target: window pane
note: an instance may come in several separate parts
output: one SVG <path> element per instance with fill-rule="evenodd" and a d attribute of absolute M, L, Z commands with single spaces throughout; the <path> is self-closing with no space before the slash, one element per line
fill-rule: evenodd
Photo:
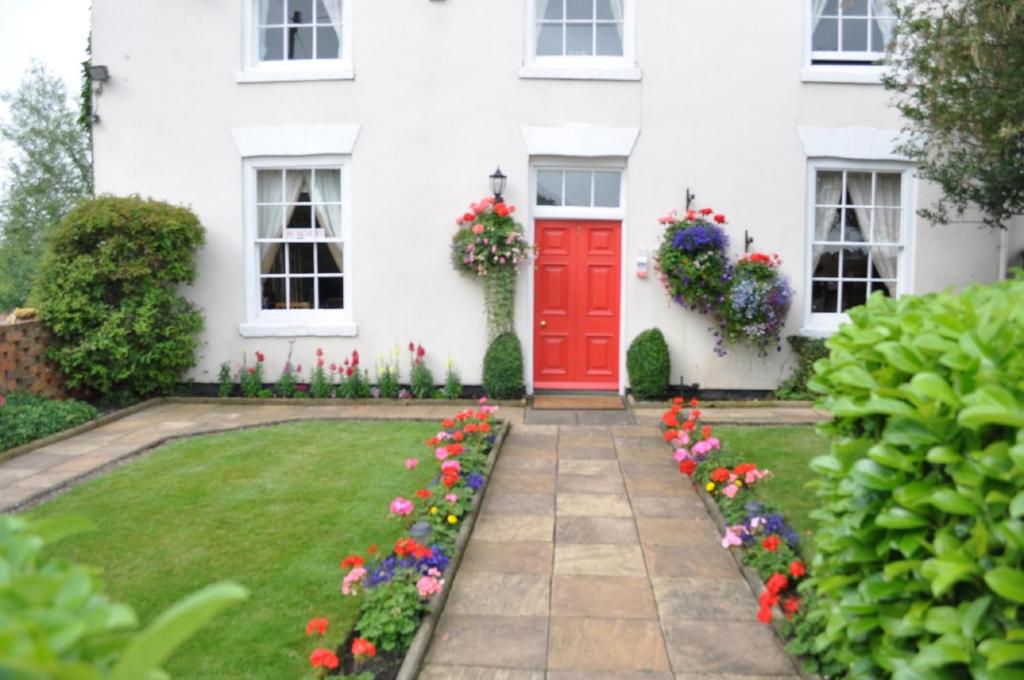
<path fill-rule="evenodd" d="M 873 231 L 871 237 L 871 242 L 886 243 L 900 243 L 902 227 L 901 220 L 901 209 L 882 208 L 874 210 L 874 218 Z"/>
<path fill-rule="evenodd" d="M 589 20 L 593 19 L 593 0 L 567 0 L 567 18 L 571 20 Z"/>
<path fill-rule="evenodd" d="M 843 250 L 843 278 L 868 278 L 868 251 L 864 248 L 849 248 Z"/>
<path fill-rule="evenodd" d="M 278 203 L 282 202 L 282 174 L 280 170 L 259 170 L 257 173 L 257 203 Z"/>
<path fill-rule="evenodd" d="M 259 22 L 263 24 L 282 24 L 284 20 L 284 0 L 260 0 L 259 18 Z"/>
<path fill-rule="evenodd" d="M 817 262 L 812 275 L 815 278 L 834 278 L 838 277 L 839 269 L 839 249 L 835 247 L 813 246 L 813 257 Z"/>
<path fill-rule="evenodd" d="M 322 236 L 325 239 L 336 239 L 341 237 L 341 205 L 315 205 L 313 210 L 316 228 L 324 230 Z"/>
<path fill-rule="evenodd" d="M 312 59 L 313 55 L 313 29 L 311 26 L 288 29 L 289 39 L 289 46 L 288 59 L 301 60 Z"/>
<path fill-rule="evenodd" d="M 300 274 L 314 274 L 314 250 L 315 244 L 311 243 L 288 243 L 287 246 L 289 262 L 289 272 L 291 275 Z"/>
<path fill-rule="evenodd" d="M 261 243 L 257 245 L 260 259 L 260 270 L 261 274 L 285 274 L 285 263 L 284 259 L 285 249 L 284 244 L 278 243 Z"/>
<path fill-rule="evenodd" d="M 313 0 L 288 0 L 288 23 L 295 24 L 310 24 L 313 20 Z"/>
<path fill-rule="evenodd" d="M 899 251 L 898 247 L 877 247 L 871 249 L 872 273 L 872 277 L 880 279 L 891 280 L 897 279 L 898 275 Z"/>
<path fill-rule="evenodd" d="M 341 57 L 340 48 L 339 33 L 337 28 L 333 26 L 321 26 L 316 29 L 316 59 L 337 59 Z"/>
<path fill-rule="evenodd" d="M 265 278 L 261 280 L 261 308 L 269 310 L 282 309 L 286 308 L 286 294 L 287 280 L 282 278 Z"/>
<path fill-rule="evenodd" d="M 895 19 L 882 19 L 872 21 L 872 37 L 871 50 L 879 52 L 884 51 L 888 48 L 884 38 L 883 27 L 889 34 L 891 39 L 895 26 Z"/>
<path fill-rule="evenodd" d="M 858 219 L 858 211 L 851 208 L 844 210 L 845 218 L 845 226 L 843 242 L 864 242 L 866 239 L 867 225 L 862 229 Z M 869 211 L 863 210 L 864 215 L 869 217 Z"/>
<path fill-rule="evenodd" d="M 562 24 L 540 24 L 538 30 L 537 43 L 536 48 L 538 56 L 560 56 L 563 54 L 562 45 Z"/>
<path fill-rule="evenodd" d="M 596 18 L 599 20 L 612 20 L 617 21 L 622 20 L 622 0 L 597 0 L 597 7 Z"/>
<path fill-rule="evenodd" d="M 838 291 L 838 283 L 830 281 L 814 281 L 812 284 L 812 313 L 837 313 Z"/>
<path fill-rule="evenodd" d="M 537 15 L 546 20 L 558 20 L 562 19 L 563 0 L 536 0 L 537 4 Z"/>
<path fill-rule="evenodd" d="M 884 297 L 894 297 L 897 289 L 896 281 L 872 281 L 870 291 L 872 294 L 876 292 L 881 292 Z"/>
<path fill-rule="evenodd" d="M 843 282 L 842 295 L 842 307 L 841 311 L 845 312 L 854 307 L 862 305 L 866 302 L 867 296 L 867 282 Z"/>
<path fill-rule="evenodd" d="M 589 171 L 566 171 L 565 176 L 565 205 L 570 206 L 584 206 L 588 207 L 592 205 L 591 196 L 591 183 L 592 173 Z"/>
<path fill-rule="evenodd" d="M 537 205 L 562 205 L 562 171 L 539 170 L 537 174 L 538 180 Z"/>
<path fill-rule="evenodd" d="M 901 175 L 898 173 L 878 173 L 876 179 L 876 190 L 875 205 L 882 207 L 901 207 Z"/>
<path fill-rule="evenodd" d="M 289 309 L 314 309 L 314 291 L 316 279 L 311 277 L 306 278 L 294 278 L 288 279 L 290 292 L 290 300 Z"/>
<path fill-rule="evenodd" d="M 836 16 L 838 13 L 838 6 L 839 0 L 826 0 L 823 9 L 821 13 L 823 15 Z"/>
<path fill-rule="evenodd" d="M 341 16 L 331 17 L 330 13 L 324 1 L 325 0 L 317 0 L 317 11 L 316 22 L 319 24 L 326 24 L 337 23 L 341 21 Z M 340 7 L 340 2 L 336 6 Z"/>
<path fill-rule="evenodd" d="M 260 48 L 259 49 L 260 59 L 266 61 L 273 61 L 284 59 L 283 39 L 283 29 L 279 28 L 266 28 L 259 31 Z"/>
<path fill-rule="evenodd" d="M 342 244 L 338 243 L 333 243 L 329 244 L 316 244 L 317 254 L 317 266 L 319 274 L 340 274 L 343 270 L 343 258 Z"/>
<path fill-rule="evenodd" d="M 623 46 L 620 31 L 621 24 L 598 24 L 596 28 L 596 54 L 602 56 L 623 56 Z"/>
<path fill-rule="evenodd" d="M 287 221 L 287 226 L 289 230 L 294 229 L 309 229 L 313 228 L 312 213 L 312 207 L 307 205 L 301 205 L 287 208 L 291 213 Z"/>
<path fill-rule="evenodd" d="M 311 180 L 311 174 L 309 170 L 287 170 L 285 177 L 286 195 L 285 202 L 295 202 L 301 200 L 301 194 L 310 194 Z"/>
<path fill-rule="evenodd" d="M 812 42 L 812 50 L 817 51 L 836 51 L 838 48 L 838 24 L 836 19 L 823 18 L 819 20 L 818 24 L 814 30 Z"/>
<path fill-rule="evenodd" d="M 842 39 L 842 51 L 867 51 L 867 19 L 844 19 L 842 27 L 843 34 Z"/>
<path fill-rule="evenodd" d="M 591 24 L 570 24 L 566 26 L 566 54 L 575 56 L 586 55 L 593 55 L 593 38 L 594 26 Z"/>
<path fill-rule="evenodd" d="M 868 10 L 868 4 L 869 0 L 843 0 L 842 5 L 844 16 L 867 16 Z"/>
<path fill-rule="evenodd" d="M 319 309 L 341 309 L 344 307 L 343 302 L 343 293 L 344 279 L 340 277 L 318 278 L 319 292 Z"/>
<path fill-rule="evenodd" d="M 257 208 L 258 238 L 282 238 L 284 211 L 281 206 L 262 206 Z"/>
<path fill-rule="evenodd" d="M 595 192 L 594 205 L 600 207 L 618 207 L 620 204 L 620 196 L 621 174 L 617 172 L 603 172 L 599 171 L 595 173 Z"/>
<path fill-rule="evenodd" d="M 872 190 L 872 173 L 854 172 L 849 172 L 847 175 L 847 204 L 858 206 L 869 206 L 873 204 Z"/>

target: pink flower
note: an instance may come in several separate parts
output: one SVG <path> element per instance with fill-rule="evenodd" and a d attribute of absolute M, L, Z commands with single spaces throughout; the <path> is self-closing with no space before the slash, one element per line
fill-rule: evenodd
<path fill-rule="evenodd" d="M 485 232 L 485 228 L 483 224 L 478 223 L 473 225 L 472 230 L 473 233 L 479 235 Z"/>
<path fill-rule="evenodd" d="M 450 503 L 456 503 L 458 500 L 458 496 L 455 494 L 450 493 L 445 495 L 445 500 Z"/>
<path fill-rule="evenodd" d="M 405 462 L 405 468 L 411 470 L 417 467 L 419 460 L 415 458 L 408 458 Z"/>
<path fill-rule="evenodd" d="M 357 590 L 353 586 L 353 584 L 358 584 L 366 573 L 365 567 L 355 567 L 344 577 L 342 587 L 342 595 L 357 595 Z"/>
<path fill-rule="evenodd" d="M 485 395 L 484 397 L 481 397 L 478 401 L 478 403 L 482 405 L 488 403 L 488 399 Z"/>
<path fill-rule="evenodd" d="M 721 491 L 730 499 L 735 497 L 739 490 L 739 488 L 733 484 L 730 484 Z"/>
<path fill-rule="evenodd" d="M 435 450 L 435 455 L 437 459 L 443 461 L 448 457 L 448 453 L 444 447 L 440 447 Z"/>
<path fill-rule="evenodd" d="M 732 546 L 738 546 L 742 545 L 742 538 L 735 530 L 743 531 L 742 527 L 727 527 L 722 540 L 722 548 L 728 548 Z"/>
<path fill-rule="evenodd" d="M 442 473 L 449 472 L 453 472 L 457 473 L 461 471 L 461 466 L 458 460 L 445 460 L 441 465 Z"/>
<path fill-rule="evenodd" d="M 684 448 L 679 448 L 675 451 L 674 458 L 675 462 L 681 462 L 686 459 L 690 459 L 690 453 Z"/>
<path fill-rule="evenodd" d="M 441 591 L 444 583 L 444 581 L 438 578 L 441 573 L 435 568 L 431 568 L 426 575 L 421 578 L 417 583 L 417 589 L 422 597 L 427 598 Z"/>
<path fill-rule="evenodd" d="M 412 502 L 400 496 L 395 498 L 390 505 L 390 512 L 399 516 L 404 516 L 410 514 L 413 510 L 414 506 Z"/>

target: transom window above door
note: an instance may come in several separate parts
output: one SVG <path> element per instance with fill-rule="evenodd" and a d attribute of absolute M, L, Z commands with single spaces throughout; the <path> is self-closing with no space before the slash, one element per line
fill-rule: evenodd
<path fill-rule="evenodd" d="M 536 0 L 535 29 L 535 55 L 539 57 L 550 56 L 607 56 L 622 57 L 624 53 L 623 33 L 624 27 L 623 0 Z"/>
<path fill-rule="evenodd" d="M 537 168 L 536 206 L 595 208 L 619 208 L 621 203 L 621 172 L 616 170 L 565 169 Z"/>
<path fill-rule="evenodd" d="M 810 0 L 811 10 L 810 24 L 811 30 L 811 64 L 842 65 L 875 64 L 883 58 L 887 46 L 892 39 L 895 22 L 892 4 L 893 0 Z"/>
<path fill-rule="evenodd" d="M 903 290 L 907 211 L 903 204 L 905 172 L 862 169 L 816 168 L 814 172 L 809 279 L 809 310 L 812 326 L 836 324 L 849 309 L 864 304 L 872 293 L 895 297 Z"/>

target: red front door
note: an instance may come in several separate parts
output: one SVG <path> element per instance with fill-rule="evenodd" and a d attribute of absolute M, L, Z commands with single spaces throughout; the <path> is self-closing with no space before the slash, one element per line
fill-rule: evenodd
<path fill-rule="evenodd" d="M 534 387 L 541 389 L 595 389 L 606 390 L 619 388 L 619 363 L 620 257 L 621 223 L 612 221 L 538 220 L 536 224 L 537 257 L 535 270 L 534 351 Z"/>

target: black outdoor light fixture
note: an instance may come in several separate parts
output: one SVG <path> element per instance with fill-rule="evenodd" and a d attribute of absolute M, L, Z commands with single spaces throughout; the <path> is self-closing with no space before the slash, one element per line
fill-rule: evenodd
<path fill-rule="evenodd" d="M 495 172 L 490 177 L 492 191 L 494 195 L 495 202 L 498 203 L 504 201 L 502 196 L 506 187 L 507 177 L 502 172 L 499 166 Z"/>
<path fill-rule="evenodd" d="M 94 94 L 94 98 L 102 93 L 103 84 L 110 80 L 110 76 L 108 67 L 104 65 L 90 65 L 87 70 L 90 78 L 95 85 Z M 92 123 L 98 123 L 100 118 L 96 110 L 98 108 L 94 100 L 93 105 Z"/>

